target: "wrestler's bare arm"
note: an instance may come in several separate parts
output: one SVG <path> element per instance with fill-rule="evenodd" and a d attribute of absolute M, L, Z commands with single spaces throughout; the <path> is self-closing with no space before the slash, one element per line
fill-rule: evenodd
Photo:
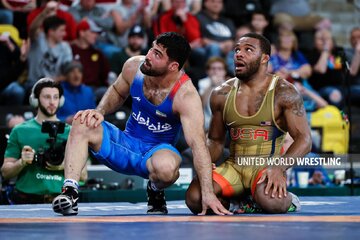
<path fill-rule="evenodd" d="M 279 80 L 276 90 L 275 102 L 276 106 L 276 112 L 280 113 L 278 122 L 281 128 L 288 131 L 290 135 L 294 140 L 294 142 L 289 148 L 286 154 L 288 156 L 296 157 L 300 157 L 306 155 L 311 149 L 311 138 L 310 129 L 306 117 L 306 112 L 304 106 L 303 100 L 301 95 L 296 89 L 293 85 L 284 80 Z"/>
<path fill-rule="evenodd" d="M 226 133 L 226 128 L 223 121 L 223 112 L 226 100 L 227 97 L 233 83 L 233 80 L 229 80 L 220 86 L 214 89 L 211 94 L 210 100 L 210 104 L 212 112 L 212 116 L 209 129 L 207 141 L 207 145 L 211 156 L 212 162 L 215 162 L 220 156 L 223 150 L 225 141 Z"/>
<path fill-rule="evenodd" d="M 96 109 L 102 113 L 103 115 L 114 112 L 121 106 L 122 106 L 128 96 L 130 91 L 130 87 L 134 78 L 139 67 L 144 58 L 143 56 L 138 56 L 130 58 L 126 61 L 123 67 L 122 71 L 115 82 L 110 86 L 104 95 Z"/>
<path fill-rule="evenodd" d="M 202 107 L 201 100 L 194 86 L 188 81 L 179 90 L 175 96 L 173 108 L 174 112 L 178 113 L 180 117 L 184 133 L 185 138 L 187 143 L 192 150 L 194 158 L 194 166 L 199 177 L 200 182 L 201 186 L 205 188 L 201 190 L 206 190 L 206 188 L 212 187 L 211 170 L 210 158 L 209 153 L 206 148 L 206 144 L 204 128 L 204 117 Z M 207 190 L 213 192 L 212 188 Z"/>
<path fill-rule="evenodd" d="M 200 183 L 202 204 L 202 210 L 201 215 L 205 215 L 207 209 L 212 209 L 215 213 L 220 215 L 231 214 L 227 209 L 226 210 L 217 198 L 214 193 L 212 177 L 212 169 L 210 155 L 206 146 L 204 126 L 204 118 L 201 99 L 192 83 L 188 80 L 180 89 L 175 96 L 173 106 L 174 112 L 179 114 L 181 121 L 186 141 L 192 150 L 194 166 Z"/>

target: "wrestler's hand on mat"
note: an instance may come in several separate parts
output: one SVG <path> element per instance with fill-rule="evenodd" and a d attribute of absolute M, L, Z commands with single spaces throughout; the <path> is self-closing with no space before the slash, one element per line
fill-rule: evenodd
<path fill-rule="evenodd" d="M 207 210 L 210 208 L 215 214 L 220 215 L 230 215 L 234 214 L 232 213 L 226 209 L 225 208 L 221 203 L 214 193 L 210 193 L 206 194 L 203 194 L 202 197 L 202 212 L 197 215 L 205 215 Z"/>
<path fill-rule="evenodd" d="M 82 123 L 86 122 L 87 127 L 91 127 L 95 128 L 99 126 L 104 119 L 104 117 L 102 113 L 95 109 L 89 109 L 77 112 L 73 119 L 76 120 L 78 118 L 80 118 L 80 122 Z"/>
<path fill-rule="evenodd" d="M 263 182 L 267 179 L 267 184 L 265 188 L 265 193 L 267 196 L 272 188 L 271 198 L 275 198 L 277 193 L 279 198 L 285 197 L 287 196 L 286 183 L 285 173 L 283 169 L 280 167 L 268 167 L 263 173 L 260 179 L 257 183 L 257 184 L 261 184 Z"/>

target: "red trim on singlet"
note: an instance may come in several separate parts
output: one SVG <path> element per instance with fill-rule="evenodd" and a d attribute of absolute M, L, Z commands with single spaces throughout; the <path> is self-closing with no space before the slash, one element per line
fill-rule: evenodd
<path fill-rule="evenodd" d="M 252 197 L 254 198 L 255 191 L 256 189 L 257 183 L 262 176 L 263 172 L 267 169 L 265 168 L 260 171 L 258 173 L 252 185 L 251 190 Z"/>
<path fill-rule="evenodd" d="M 188 75 L 184 73 L 181 77 L 179 81 L 176 82 L 171 91 L 168 98 L 173 99 L 176 93 L 183 83 L 184 83 L 189 80 L 190 80 L 189 76 Z"/>
<path fill-rule="evenodd" d="M 222 192 L 222 196 L 227 197 L 231 197 L 233 196 L 235 192 L 231 184 L 220 174 L 215 171 L 212 172 L 213 178 L 213 179 L 221 188 Z"/>

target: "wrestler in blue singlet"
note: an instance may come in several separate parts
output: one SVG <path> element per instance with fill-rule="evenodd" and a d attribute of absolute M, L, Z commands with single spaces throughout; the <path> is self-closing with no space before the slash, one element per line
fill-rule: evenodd
<path fill-rule="evenodd" d="M 156 151 L 163 149 L 174 151 L 181 157 L 179 152 L 174 146 L 176 142 L 181 126 L 180 118 L 173 113 L 172 107 L 173 99 L 177 91 L 189 78 L 185 73 L 181 76 L 180 81 L 177 81 L 168 95 L 161 104 L 157 105 L 152 104 L 145 96 L 143 90 L 144 75 L 138 71 L 130 88 L 130 96 L 132 99 L 132 112 L 127 122 L 125 131 L 123 132 L 111 123 L 104 121 L 102 124 L 104 131 L 101 149 L 97 152 L 92 151 L 95 157 L 104 164 L 118 172 L 131 175 L 138 175 L 148 179 L 149 172 L 146 166 L 146 162 L 152 155 Z"/>

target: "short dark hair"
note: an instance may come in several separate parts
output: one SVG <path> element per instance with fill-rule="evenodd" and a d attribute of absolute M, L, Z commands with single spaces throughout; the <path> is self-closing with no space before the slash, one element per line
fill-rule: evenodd
<path fill-rule="evenodd" d="M 52 88 L 57 88 L 59 91 L 59 96 L 60 98 L 63 94 L 63 89 L 59 82 L 54 80 L 50 78 L 42 78 L 38 80 L 33 87 L 33 88 L 32 92 L 35 98 L 39 99 L 40 94 L 43 88 L 47 88 L 45 87 Z"/>
<path fill-rule="evenodd" d="M 181 35 L 177 33 L 173 32 L 166 32 L 157 36 L 155 40 L 156 44 L 160 44 L 164 46 L 166 48 L 166 52 L 170 60 L 173 60 L 179 63 L 179 70 L 182 68 L 189 56 L 191 51 L 191 48 L 187 40 Z"/>
<path fill-rule="evenodd" d="M 244 34 L 241 38 L 247 37 L 252 38 L 259 40 L 260 44 L 260 48 L 263 54 L 271 55 L 271 45 L 269 40 L 263 36 L 263 35 L 252 32 L 250 33 Z"/>
<path fill-rule="evenodd" d="M 45 19 L 43 23 L 43 28 L 46 35 L 50 29 L 53 30 L 55 30 L 62 25 L 66 25 L 66 24 L 65 20 L 56 16 L 50 16 Z"/>

